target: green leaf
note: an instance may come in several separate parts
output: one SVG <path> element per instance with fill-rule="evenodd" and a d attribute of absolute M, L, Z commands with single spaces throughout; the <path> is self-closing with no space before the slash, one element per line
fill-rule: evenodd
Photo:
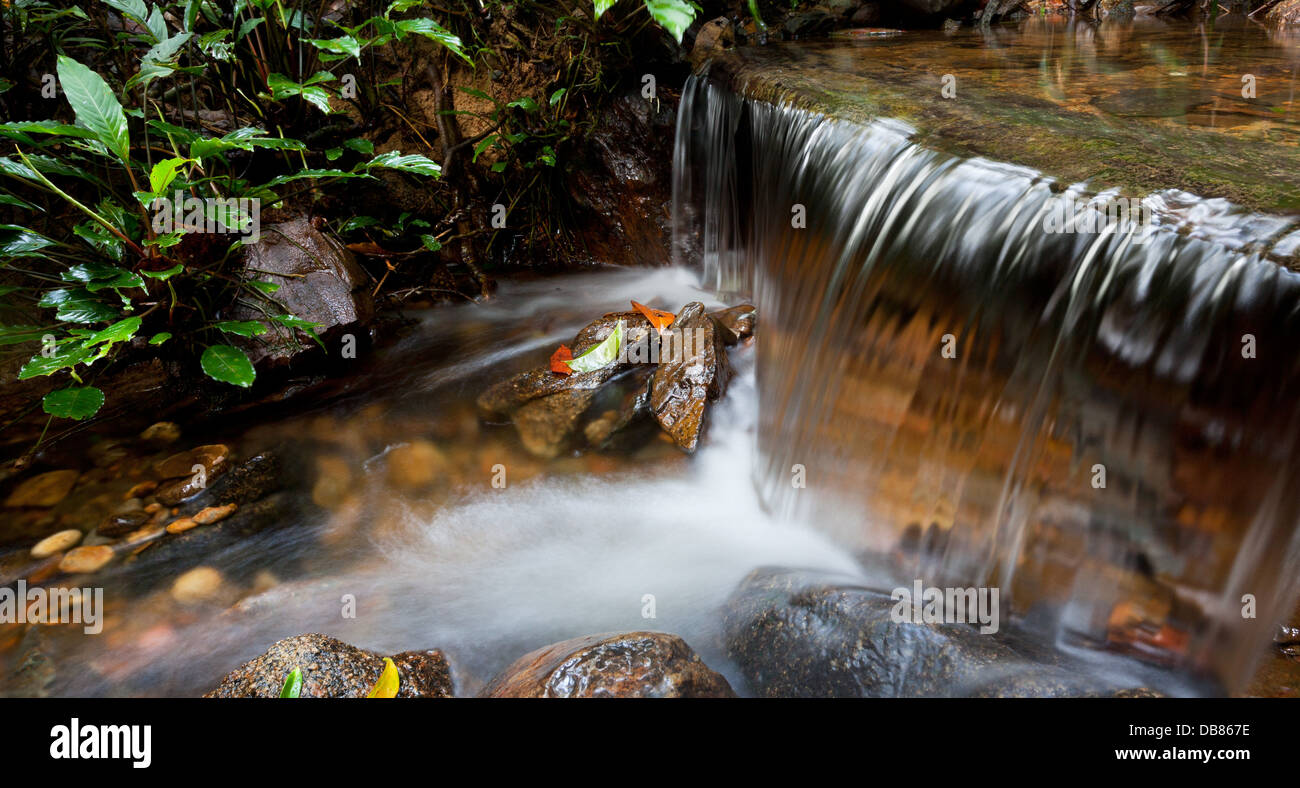
<path fill-rule="evenodd" d="M 155 195 L 161 196 L 167 188 L 177 176 L 181 166 L 191 160 L 185 158 L 175 157 L 158 161 L 153 167 L 150 173 L 150 188 Z"/>
<path fill-rule="evenodd" d="M 128 341 L 136 334 L 142 323 L 142 317 L 130 317 L 117 322 L 103 329 L 88 336 L 83 343 L 83 347 L 90 347 L 101 342 L 106 342 L 110 344 Z"/>
<path fill-rule="evenodd" d="M 40 254 L 40 250 L 55 244 L 55 242 L 27 228 L 15 225 L 1 224 L 0 229 L 0 259 L 7 257 L 24 257 L 45 256 Z"/>
<path fill-rule="evenodd" d="M 47 332 L 38 326 L 26 325 L 0 326 L 0 346 L 23 343 L 40 340 Z"/>
<path fill-rule="evenodd" d="M 427 234 L 422 234 L 420 238 L 425 248 L 431 251 L 439 251 L 442 247 L 442 245 L 435 236 Z"/>
<path fill-rule="evenodd" d="M 72 387 L 53 391 L 45 395 L 42 401 L 43 412 L 56 417 L 80 420 L 96 414 L 105 402 L 105 394 L 97 388 L 89 386 L 85 387 Z"/>
<path fill-rule="evenodd" d="M 172 268 L 160 271 L 141 271 L 140 273 L 149 278 L 165 281 L 175 275 L 181 273 L 184 269 L 184 265 L 179 263 Z"/>
<path fill-rule="evenodd" d="M 382 167 L 424 175 L 436 176 L 441 173 L 440 165 L 424 156 L 416 154 L 403 155 L 397 151 L 380 154 L 367 164 L 367 168 Z"/>
<path fill-rule="evenodd" d="M 280 693 L 280 698 L 299 698 L 302 686 L 302 673 L 300 667 L 295 667 L 286 677 Z"/>
<path fill-rule="evenodd" d="M 363 154 L 368 155 L 373 154 L 374 147 L 371 141 L 364 138 L 350 138 L 344 141 L 343 146 Z"/>
<path fill-rule="evenodd" d="M 37 355 L 31 358 L 21 369 L 18 376 L 18 380 L 24 380 L 34 377 L 50 375 L 62 369 L 74 367 L 76 364 L 86 362 L 93 352 L 89 349 L 79 346 L 67 346 L 48 355 Z"/>
<path fill-rule="evenodd" d="M 214 323 L 212 327 L 224 332 L 246 337 L 251 337 L 261 335 L 267 333 L 268 329 L 266 325 L 259 321 L 252 320 L 248 321 L 221 321 Z"/>
<path fill-rule="evenodd" d="M 555 106 L 565 94 L 567 92 L 567 88 L 561 88 L 552 93 L 549 99 L 549 106 Z"/>
<path fill-rule="evenodd" d="M 540 108 L 536 101 L 529 97 L 523 97 L 507 103 L 506 107 L 518 107 L 529 113 L 538 111 Z"/>
<path fill-rule="evenodd" d="M 594 4 L 595 18 L 598 19 L 615 4 L 615 0 L 594 0 Z"/>
<path fill-rule="evenodd" d="M 228 345 L 213 345 L 205 349 L 200 360 L 201 367 L 206 374 L 216 380 L 247 388 L 254 382 L 256 373 L 246 354 L 238 348 Z"/>
<path fill-rule="evenodd" d="M 684 33 L 696 16 L 697 10 L 695 5 L 685 0 L 644 0 L 646 7 L 652 18 L 668 31 L 680 44 Z"/>
<path fill-rule="evenodd" d="M 279 100 L 297 95 L 301 97 L 326 114 L 330 114 L 332 110 L 329 101 L 329 93 L 323 88 L 306 84 L 299 84 L 278 73 L 270 73 L 267 78 L 267 84 L 273 99 Z"/>
<path fill-rule="evenodd" d="M 383 670 L 378 680 L 366 697 L 371 698 L 394 698 L 399 690 L 400 677 L 397 669 L 391 658 L 385 656 Z"/>
<path fill-rule="evenodd" d="M 149 339 L 148 344 L 152 346 L 160 345 L 172 338 L 172 334 L 169 332 L 160 332 Z"/>
<path fill-rule="evenodd" d="M 360 60 L 362 45 L 360 41 L 352 36 L 343 36 L 338 38 L 325 40 L 315 39 L 309 39 L 308 42 L 324 52 L 337 54 L 331 60 L 348 57 L 352 57 Z M 328 60 L 325 56 L 321 60 Z"/>
<path fill-rule="evenodd" d="M 125 114 L 114 93 L 102 77 L 87 67 L 65 55 L 59 55 L 57 68 L 60 84 L 75 113 L 77 124 L 93 132 L 100 141 L 123 162 L 127 164 L 129 157 L 129 136 Z"/>
<path fill-rule="evenodd" d="M 622 343 L 624 334 L 623 320 L 619 320 L 616 325 L 614 331 L 603 341 L 582 355 L 568 362 L 569 367 L 576 373 L 586 372 L 602 368 L 617 360 Z"/>
<path fill-rule="evenodd" d="M 117 316 L 118 311 L 92 295 L 89 291 L 81 288 L 59 289 L 47 291 L 39 301 L 39 306 L 56 308 L 56 321 L 87 324 L 109 320 Z"/>

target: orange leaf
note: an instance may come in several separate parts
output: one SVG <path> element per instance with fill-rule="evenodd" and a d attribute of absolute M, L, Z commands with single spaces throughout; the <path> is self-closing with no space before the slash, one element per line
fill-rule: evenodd
<path fill-rule="evenodd" d="M 630 304 L 646 318 L 659 334 L 661 333 L 675 321 L 675 314 L 666 311 L 654 309 L 633 300 Z"/>
<path fill-rule="evenodd" d="M 572 371 L 567 362 L 573 359 L 571 350 L 565 345 L 561 345 L 553 354 L 550 359 L 550 370 L 554 373 L 565 375 L 571 375 Z"/>

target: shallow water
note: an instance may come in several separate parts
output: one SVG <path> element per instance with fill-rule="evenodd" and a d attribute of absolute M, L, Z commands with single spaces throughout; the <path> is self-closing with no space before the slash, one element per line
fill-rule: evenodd
<path fill-rule="evenodd" d="M 194 695 L 212 688 L 221 675 L 281 637 L 317 631 L 384 653 L 438 647 L 452 662 L 458 693 L 472 693 L 495 672 L 525 652 L 564 638 L 607 631 L 658 630 L 680 635 L 739 688 L 744 684 L 722 655 L 718 641 L 721 605 L 747 571 L 766 564 L 798 565 L 860 575 L 850 557 L 812 529 L 774 521 L 761 511 L 751 482 L 756 404 L 750 348 L 732 350 L 738 374 L 726 399 L 715 408 L 708 444 L 691 459 L 656 439 L 648 449 L 540 462 L 524 456 L 510 428 L 479 427 L 471 406 L 482 386 L 516 368 L 534 366 L 590 319 L 636 300 L 675 309 L 690 300 L 707 299 L 686 271 L 660 269 L 648 272 L 617 270 L 505 285 L 492 303 L 438 308 L 423 315 L 411 334 L 376 358 L 366 392 L 231 438 L 245 457 L 263 446 L 277 446 L 302 477 L 299 521 L 235 544 L 200 561 L 227 576 L 225 587 L 209 604 L 178 605 L 165 591 L 176 569 L 141 561 L 102 571 L 110 617 L 102 635 L 86 636 L 72 626 L 47 627 L 43 650 L 57 666 L 57 694 Z M 416 439 L 427 439 L 447 452 L 448 472 L 428 489 L 400 489 L 386 474 L 385 452 Z M 308 501 L 321 458 L 341 458 L 354 473 L 345 497 L 324 513 Z M 491 465 L 505 465 L 507 487 L 493 489 Z M 344 618 L 344 594 L 355 598 L 355 618 Z M 158 590 L 137 592 L 157 579 Z"/>

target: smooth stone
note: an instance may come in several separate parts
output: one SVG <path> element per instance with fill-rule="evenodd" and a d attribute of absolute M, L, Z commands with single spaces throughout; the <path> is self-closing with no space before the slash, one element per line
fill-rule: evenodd
<path fill-rule="evenodd" d="M 213 567 L 201 566 L 190 570 L 177 577 L 170 590 L 171 596 L 177 601 L 183 604 L 191 604 L 203 601 L 214 596 L 221 587 L 223 580 L 221 573 Z"/>
<path fill-rule="evenodd" d="M 209 444 L 174 454 L 155 465 L 155 471 L 161 479 L 171 479 L 195 475 L 194 466 L 202 466 L 209 477 L 214 475 L 214 471 L 224 464 L 229 456 L 229 448 L 221 444 Z"/>
<path fill-rule="evenodd" d="M 68 529 L 53 534 L 43 539 L 33 546 L 30 553 L 33 558 L 43 559 L 71 548 L 81 541 L 83 534 L 79 529 Z"/>
<path fill-rule="evenodd" d="M 224 519 L 233 513 L 237 508 L 237 504 L 232 503 L 223 505 L 207 507 L 191 516 L 194 522 L 200 525 L 210 525 Z"/>
<path fill-rule="evenodd" d="M 634 632 L 579 637 L 546 646 L 522 656 L 491 681 L 480 693 L 480 697 L 569 698 L 620 697 L 735 697 L 734 692 L 724 677 L 710 669 L 679 636 L 657 632 Z"/>
<path fill-rule="evenodd" d="M 10 508 L 37 507 L 51 507 L 63 500 L 72 489 L 81 473 L 75 470 L 57 470 L 41 474 L 27 479 L 18 485 L 5 500 L 4 506 Z"/>
<path fill-rule="evenodd" d="M 106 545 L 76 547 L 70 550 L 59 563 L 59 570 L 66 573 L 93 573 L 106 565 L 113 559 L 114 553 L 113 549 Z"/>
<path fill-rule="evenodd" d="M 159 487 L 159 482 L 152 480 L 148 480 L 135 485 L 124 494 L 124 500 L 143 498 L 153 493 Z"/>
<path fill-rule="evenodd" d="M 151 425 L 140 433 L 139 438 L 145 442 L 155 444 L 166 444 L 173 443 L 181 437 L 181 428 L 176 423 L 164 421 Z"/>
<path fill-rule="evenodd" d="M 178 534 L 194 528 L 200 524 L 190 517 L 181 517 L 168 524 L 165 529 L 167 533 Z"/>
<path fill-rule="evenodd" d="M 398 446 L 387 452 L 387 476 L 390 483 L 396 487 L 411 491 L 423 489 L 445 474 L 447 459 L 439 448 L 427 440 L 417 440 Z"/>
<path fill-rule="evenodd" d="M 321 634 L 305 634 L 278 641 L 261 655 L 245 663 L 224 677 L 215 689 L 203 696 L 219 698 L 251 697 L 278 698 L 285 679 L 296 668 L 300 668 L 303 676 L 300 698 L 348 697 L 364 698 L 378 680 L 384 667 L 383 657 L 378 653 L 358 648 Z M 390 656 L 399 673 L 398 697 L 451 697 L 453 690 L 450 668 L 441 650 L 403 652 Z"/>
<path fill-rule="evenodd" d="M 142 510 L 137 511 L 120 513 L 111 515 L 101 522 L 96 531 L 100 536 L 112 538 L 124 535 L 138 529 L 150 520 L 150 515 Z"/>

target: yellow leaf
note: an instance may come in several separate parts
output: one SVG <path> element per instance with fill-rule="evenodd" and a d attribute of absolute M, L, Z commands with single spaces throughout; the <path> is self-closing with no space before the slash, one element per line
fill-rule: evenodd
<path fill-rule="evenodd" d="M 394 698 L 399 690 L 399 673 L 391 658 L 384 657 L 385 666 L 377 682 L 367 695 L 366 698 Z"/>

